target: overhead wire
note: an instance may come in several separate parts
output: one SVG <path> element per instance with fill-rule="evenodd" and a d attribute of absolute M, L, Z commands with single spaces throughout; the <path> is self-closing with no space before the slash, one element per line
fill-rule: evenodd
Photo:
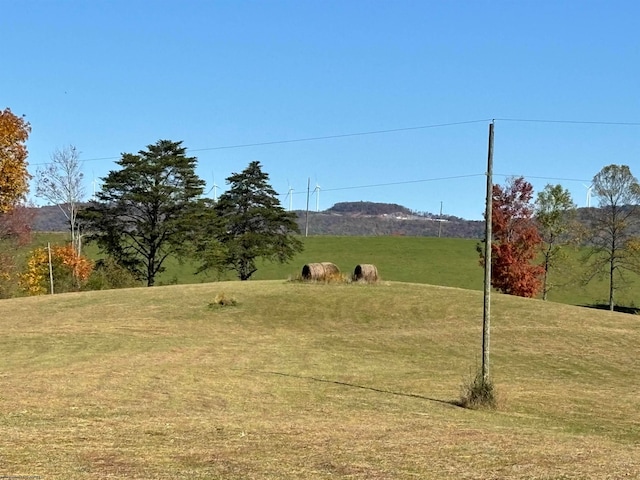
<path fill-rule="evenodd" d="M 473 120 L 435 124 L 380 130 L 321 136 L 310 137 L 262 142 L 258 142 L 239 144 L 216 146 L 191 149 L 187 150 L 191 152 L 211 151 L 218 150 L 247 148 L 252 147 L 305 142 L 344 138 L 360 136 L 373 135 L 436 128 L 486 122 L 492 119 L 479 119 Z M 83 162 L 87 162 L 117 159 L 121 157 L 103 157 L 99 158 L 82 159 Z M 35 166 L 46 165 L 52 162 L 42 162 L 44 163 L 30 164 Z"/>
<path fill-rule="evenodd" d="M 611 126 L 640 126 L 640 122 L 617 122 L 595 121 L 562 120 L 534 119 L 501 118 L 495 118 L 494 121 L 513 122 L 545 123 L 556 124 L 571 124 L 588 125 Z"/>
<path fill-rule="evenodd" d="M 494 121 L 567 124 L 577 124 L 611 126 L 640 126 L 640 122 L 618 122 L 596 121 L 562 120 L 538 119 L 498 118 L 481 119 L 407 127 L 340 134 L 271 141 L 226 145 L 189 149 L 190 152 L 211 151 L 229 149 L 236 149 L 253 147 L 326 140 L 361 136 L 374 135 L 407 131 L 446 127 Z M 108 160 L 114 160 L 121 157 L 116 156 L 112 157 L 106 157 L 83 159 L 82 162 L 88 162 Z M 40 163 L 33 163 L 32 166 L 38 166 L 50 164 L 52 162 L 44 162 Z"/>
<path fill-rule="evenodd" d="M 310 137 L 238 144 L 226 145 L 189 149 L 189 152 L 197 152 L 223 150 L 296 143 L 345 138 L 361 136 L 374 135 L 420 130 L 498 121 L 503 122 L 519 122 L 561 124 L 595 125 L 604 126 L 640 126 L 640 122 L 619 122 L 539 119 L 503 118 L 492 118 L 471 120 L 389 129 Z M 394 182 L 322 189 L 326 192 L 400 185 L 450 180 L 482 176 L 486 173 L 464 175 Z M 525 178 L 561 181 L 589 182 L 591 180 L 579 179 L 531 176 Z M 121 157 L 101 157 L 96 158 L 83 159 L 82 162 L 89 162 L 111 160 L 116 160 Z M 524 176 L 516 174 L 502 174 L 496 173 L 497 176 L 511 177 Z M 30 164 L 34 166 L 47 165 L 51 162 Z M 293 194 L 303 194 L 299 190 Z"/>

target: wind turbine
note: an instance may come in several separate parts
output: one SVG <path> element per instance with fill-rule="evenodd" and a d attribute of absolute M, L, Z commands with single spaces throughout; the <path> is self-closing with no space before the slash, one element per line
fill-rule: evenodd
<path fill-rule="evenodd" d="M 92 171 L 92 190 L 93 192 L 91 200 L 94 201 L 96 200 L 96 187 L 98 183 L 98 180 L 96 179 L 94 171 Z"/>
<path fill-rule="evenodd" d="M 213 183 L 212 187 L 213 193 L 213 197 L 214 203 L 217 203 L 217 191 L 218 187 L 216 183 L 215 182 L 215 177 L 213 177 Z"/>
<path fill-rule="evenodd" d="M 591 207 L 591 194 L 593 187 L 593 185 L 587 185 L 583 184 L 583 186 L 587 189 L 586 196 L 586 207 L 589 208 Z"/>
<path fill-rule="evenodd" d="M 214 203 L 217 202 L 217 189 L 219 188 L 217 184 L 215 182 L 215 177 L 212 173 L 212 178 L 213 182 L 212 186 L 209 191 L 206 192 L 206 196 L 207 195 L 213 191 L 213 197 Z"/>
<path fill-rule="evenodd" d="M 294 190 L 289 184 L 289 187 L 287 195 L 285 198 L 285 202 L 288 197 L 289 200 L 289 211 L 292 211 L 292 195 Z"/>
<path fill-rule="evenodd" d="M 315 190 L 314 188 L 313 194 L 316 195 L 316 212 L 319 212 L 319 204 L 320 190 L 321 190 L 320 186 L 316 183 Z"/>

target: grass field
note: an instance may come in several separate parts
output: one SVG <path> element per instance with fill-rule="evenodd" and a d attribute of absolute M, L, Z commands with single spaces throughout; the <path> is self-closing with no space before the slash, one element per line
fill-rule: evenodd
<path fill-rule="evenodd" d="M 305 264 L 326 261 L 336 263 L 344 273 L 352 273 L 357 264 L 372 263 L 376 265 L 383 279 L 393 281 L 419 283 L 479 290 L 483 289 L 483 271 L 479 264 L 476 249 L 477 240 L 424 237 L 387 237 L 317 236 L 303 239 L 306 249 L 287 264 L 283 265 L 266 262 L 259 263 L 259 268 L 252 278 L 256 280 L 281 280 L 298 276 Z M 607 304 L 608 285 L 605 279 L 596 279 L 586 286 L 579 282 L 583 269 L 579 259 L 580 251 L 569 250 L 568 268 L 562 273 L 552 272 L 551 281 L 562 285 L 551 291 L 548 297 L 549 301 L 575 305 Z M 158 276 L 156 284 L 160 285 L 202 283 L 220 280 L 215 273 L 194 275 L 197 265 L 192 262 L 180 262 L 170 258 L 166 264 L 167 270 Z M 640 307 L 636 303 L 640 297 L 640 280 L 637 275 L 628 274 L 628 284 L 617 293 L 617 304 L 627 307 Z M 64 234 L 38 234 L 36 238 L 36 244 L 45 245 L 47 241 L 58 242 L 64 241 Z M 89 245 L 86 250 L 90 257 L 98 257 L 97 247 Z M 231 280 L 236 279 L 232 273 L 227 273 L 221 280 Z"/>
<path fill-rule="evenodd" d="M 304 284 L 279 280 L 211 283 L 12 299 L 0 301 L 0 475 L 38 475 L 45 479 L 294 479 L 305 478 L 414 479 L 615 479 L 640 477 L 640 418 L 637 395 L 640 382 L 640 328 L 635 316 L 499 295 L 493 295 L 491 368 L 501 402 L 497 411 L 472 411 L 454 406 L 462 384 L 476 368 L 480 352 L 482 297 L 479 291 L 397 282 L 368 285 Z M 237 306 L 215 307 L 210 305 L 220 292 L 239 301 Z"/>

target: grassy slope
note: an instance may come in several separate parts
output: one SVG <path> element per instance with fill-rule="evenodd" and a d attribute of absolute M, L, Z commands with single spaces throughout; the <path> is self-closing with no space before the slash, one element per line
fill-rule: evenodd
<path fill-rule="evenodd" d="M 339 266 L 343 272 L 351 273 L 357 264 L 372 263 L 377 266 L 382 278 L 392 281 L 412 282 L 479 290 L 483 288 L 483 271 L 479 265 L 476 250 L 477 240 L 424 237 L 387 237 L 317 236 L 304 239 L 305 250 L 287 264 L 259 263 L 259 269 L 254 276 L 254 280 L 271 280 L 293 278 L 299 275 L 305 263 L 329 261 Z M 579 260 L 579 252 L 569 251 L 568 267 L 562 272 L 552 272 L 551 281 L 563 285 L 551 291 L 548 297 L 550 301 L 577 305 L 606 304 L 608 292 L 606 278 L 596 279 L 584 287 L 578 280 L 583 269 Z M 193 275 L 196 268 L 193 262 L 180 263 L 170 258 L 166 264 L 167 270 L 157 278 L 157 284 L 183 284 L 209 282 L 218 279 L 215 275 Z M 629 284 L 617 294 L 617 303 L 629 307 L 635 306 L 640 292 L 640 281 L 637 275 L 627 274 Z M 40 234 L 35 237 L 38 244 L 45 245 L 47 241 L 57 242 L 64 241 L 64 234 Z M 95 246 L 89 245 L 86 251 L 94 258 L 99 255 Z M 236 279 L 230 272 L 221 279 Z"/>
<path fill-rule="evenodd" d="M 264 478 L 461 479 L 509 478 L 520 479 L 637 478 L 640 474 L 640 425 L 635 388 L 640 382 L 638 317 L 496 295 L 492 307 L 492 369 L 503 402 L 497 412 L 468 411 L 451 405 L 480 355 L 481 292 L 406 283 L 385 283 L 378 285 L 332 285 L 253 281 L 85 293 L 0 301 L 1 376 L 0 473 L 42 476 L 48 479 L 167 478 Z M 212 309 L 207 306 L 220 291 L 237 298 L 239 306 Z"/>
<path fill-rule="evenodd" d="M 306 249 L 287 265 L 262 263 L 253 278 L 260 280 L 295 278 L 306 263 L 329 261 L 338 265 L 343 272 L 352 273 L 356 265 L 364 263 L 374 263 L 385 280 L 428 284 L 478 290 L 483 289 L 483 273 L 476 250 L 477 240 L 424 237 L 343 237 L 319 236 L 304 239 Z M 579 258 L 581 251 L 568 250 L 568 259 L 563 271 L 552 271 L 549 282 L 560 285 L 551 290 L 548 297 L 549 301 L 578 305 L 607 304 L 608 286 L 606 278 L 597 278 L 585 286 L 579 280 L 584 269 Z M 214 280 L 212 276 L 193 276 L 194 267 L 190 264 L 179 265 L 176 261 L 168 264 L 167 272 L 159 277 L 159 283 L 190 283 Z M 635 306 L 640 292 L 640 282 L 637 275 L 627 273 L 628 284 L 617 293 L 616 300 L 618 304 L 631 307 Z M 225 279 L 234 279 L 231 274 Z"/>

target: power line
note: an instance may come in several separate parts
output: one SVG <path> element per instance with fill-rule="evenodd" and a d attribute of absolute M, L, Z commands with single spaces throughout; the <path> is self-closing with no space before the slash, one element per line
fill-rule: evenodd
<path fill-rule="evenodd" d="M 467 178 L 476 177 L 485 175 L 485 173 L 478 173 L 476 174 L 471 174 L 455 176 L 432 178 L 429 179 L 415 180 L 394 182 L 375 184 L 345 187 L 323 189 L 323 192 L 337 191 L 359 189 L 364 188 L 368 188 L 390 186 L 403 185 L 417 183 L 422 183 L 439 181 L 460 179 Z"/>
<path fill-rule="evenodd" d="M 526 179 L 533 179 L 552 180 L 556 181 L 579 182 L 591 182 L 591 180 L 582 179 L 568 178 L 549 177 L 541 176 L 531 176 L 523 174 L 508 174 L 494 173 L 494 176 L 511 177 L 522 177 Z"/>
<path fill-rule="evenodd" d="M 611 126 L 640 126 L 640 122 L 617 122 L 595 121 L 562 120 L 534 119 L 526 119 L 504 118 L 496 118 L 495 121 L 514 122 L 544 123 L 559 124 L 575 124 Z"/>
<path fill-rule="evenodd" d="M 227 145 L 216 146 L 193 149 L 189 149 L 190 152 L 213 151 L 218 150 L 247 148 L 252 147 L 296 143 L 362 136 L 401 132 L 463 125 L 487 122 L 491 121 L 541 123 L 560 124 L 575 124 L 609 126 L 640 126 L 640 122 L 617 122 L 595 121 L 563 120 L 535 119 L 501 118 L 493 119 L 482 119 L 445 123 L 408 127 L 341 134 L 323 136 L 307 137 L 294 139 Z M 116 156 L 112 157 L 106 157 L 83 159 L 82 162 L 89 162 L 109 160 L 116 160 L 121 157 Z M 44 162 L 40 163 L 32 163 L 31 166 L 40 166 L 49 164 L 52 162 Z"/>
<path fill-rule="evenodd" d="M 282 144 L 333 139 L 360 136 L 381 134 L 415 130 L 435 128 L 468 124 L 478 123 L 490 121 L 490 119 L 482 119 L 480 120 L 475 120 L 447 123 L 391 129 L 351 133 L 325 136 L 310 137 L 295 139 L 264 142 L 223 146 L 194 149 L 189 151 L 206 151 L 226 149 L 231 149 Z"/>
<path fill-rule="evenodd" d="M 122 158 L 118 156 L 119 157 L 103 157 L 99 158 L 81 159 L 81 163 L 88 162 L 100 161 L 109 160 L 116 160 Z M 40 163 L 29 163 L 30 166 L 40 166 L 49 165 L 53 162 L 44 162 Z"/>
<path fill-rule="evenodd" d="M 195 152 L 245 148 L 260 146 L 264 146 L 293 143 L 325 140 L 361 136 L 400 132 L 462 125 L 478 123 L 490 121 L 490 119 L 474 120 L 426 125 L 391 129 L 370 131 L 341 134 L 323 136 L 307 137 L 295 139 L 281 140 L 270 141 L 208 147 L 193 149 L 188 149 L 189 152 Z M 88 162 L 119 159 L 121 157 L 104 157 L 100 158 L 83 159 L 82 162 Z M 35 166 L 46 165 L 51 162 L 30 164 Z"/>
<path fill-rule="evenodd" d="M 323 188 L 322 192 L 329 192 L 350 190 L 380 187 L 432 182 L 463 179 L 465 178 L 482 177 L 486 176 L 486 173 L 474 173 L 476 174 L 471 174 L 423 179 L 373 184 L 332 188 Z M 521 174 L 510 174 L 494 173 L 494 176 L 507 177 L 522 177 L 526 179 L 537 179 L 570 182 L 590 182 L 591 180 L 567 178 L 536 176 L 532 176 Z M 292 191 L 286 194 L 279 194 L 279 196 L 307 194 L 302 191 L 294 192 Z"/>

